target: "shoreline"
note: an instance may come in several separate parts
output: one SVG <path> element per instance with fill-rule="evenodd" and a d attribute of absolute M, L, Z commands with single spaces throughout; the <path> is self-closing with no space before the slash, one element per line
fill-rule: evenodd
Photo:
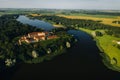
<path fill-rule="evenodd" d="M 104 50 L 100 45 L 100 44 L 99 40 L 95 37 L 89 32 L 86 31 L 81 28 L 80 28 L 76 30 L 80 30 L 83 31 L 92 37 L 95 41 L 97 46 L 101 53 L 99 53 L 102 58 L 102 61 L 105 66 L 110 69 L 115 71 L 120 72 L 120 67 L 115 65 L 112 65 L 110 62 L 110 58 L 107 54 L 107 52 L 106 54 Z"/>
<path fill-rule="evenodd" d="M 52 60 L 54 57 L 64 54 L 67 50 L 66 49 L 63 49 L 53 53 L 53 54 L 45 55 L 46 56 L 38 57 L 39 58 L 31 59 L 31 60 L 27 60 L 24 63 L 27 63 L 27 64 L 38 64 L 38 63 L 41 63 L 45 61 L 49 61 Z M 38 61 L 37 61 L 38 60 Z M 37 62 L 36 61 L 37 61 Z"/>
<path fill-rule="evenodd" d="M 106 52 L 105 54 L 105 52 L 102 47 L 101 47 L 98 39 L 96 38 L 94 38 L 96 42 L 96 44 L 100 51 L 101 51 L 100 56 L 102 57 L 102 61 L 104 65 L 108 67 L 108 68 L 113 70 L 116 71 L 120 72 L 120 68 L 117 66 L 113 66 L 115 65 L 110 64 L 110 58 L 107 54 Z"/>
<path fill-rule="evenodd" d="M 64 26 L 62 25 L 53 24 L 51 25 L 55 28 L 64 28 Z"/>

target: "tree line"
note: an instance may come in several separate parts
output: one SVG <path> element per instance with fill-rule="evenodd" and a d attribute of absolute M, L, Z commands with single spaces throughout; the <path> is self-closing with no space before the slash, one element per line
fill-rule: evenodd
<path fill-rule="evenodd" d="M 45 15 L 41 15 L 43 16 L 39 16 L 33 17 L 41 20 L 43 19 L 46 20 L 50 21 L 48 20 L 55 22 L 55 24 L 61 24 L 68 28 L 81 28 L 79 27 L 88 29 L 93 30 L 100 29 L 104 29 L 108 35 L 112 35 L 116 37 L 120 37 L 120 28 L 115 26 L 108 25 L 100 23 L 100 21 L 87 20 L 83 19 L 70 19 L 66 18 L 53 15 L 51 16 Z"/>

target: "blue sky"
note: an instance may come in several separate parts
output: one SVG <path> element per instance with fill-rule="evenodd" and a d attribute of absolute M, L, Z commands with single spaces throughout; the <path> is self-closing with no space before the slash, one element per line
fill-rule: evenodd
<path fill-rule="evenodd" d="M 115 9 L 120 10 L 120 0 L 0 0 L 0 8 L 47 8 L 62 9 Z"/>

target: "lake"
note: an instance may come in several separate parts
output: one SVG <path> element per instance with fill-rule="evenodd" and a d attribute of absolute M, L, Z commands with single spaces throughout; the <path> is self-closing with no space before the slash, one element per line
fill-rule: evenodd
<path fill-rule="evenodd" d="M 38 64 L 23 64 L 18 67 L 20 68 L 16 70 L 12 76 L 11 80 L 24 80 L 22 79 L 29 80 L 34 80 L 53 79 L 73 79 L 86 80 L 92 79 L 93 80 L 120 80 L 120 73 L 118 72 L 113 71 L 109 69 L 103 64 L 102 59 L 100 55 L 100 51 L 96 45 L 95 41 L 92 38 L 92 37 L 85 33 L 86 32 L 75 30 L 69 30 L 68 33 L 74 36 L 78 41 L 76 45 L 71 48 L 65 53 L 52 59 L 53 60 L 43 62 Z M 20 16 L 17 20 L 23 23 L 23 24 L 27 24 L 38 27 L 42 28 L 46 30 L 50 30 L 54 27 L 52 25 L 46 22 L 35 19 L 36 20 L 29 19 L 28 17 L 24 16 Z"/>

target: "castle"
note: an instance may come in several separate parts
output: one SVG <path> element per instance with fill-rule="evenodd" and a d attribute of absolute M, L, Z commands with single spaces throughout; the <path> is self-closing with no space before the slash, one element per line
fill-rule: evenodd
<path fill-rule="evenodd" d="M 42 40 L 45 40 L 57 38 L 57 35 L 52 34 L 54 33 L 48 32 L 34 32 L 30 33 L 28 33 L 28 34 L 23 36 L 19 39 L 19 43 L 21 46 L 22 42 L 31 43 L 38 42 Z"/>

